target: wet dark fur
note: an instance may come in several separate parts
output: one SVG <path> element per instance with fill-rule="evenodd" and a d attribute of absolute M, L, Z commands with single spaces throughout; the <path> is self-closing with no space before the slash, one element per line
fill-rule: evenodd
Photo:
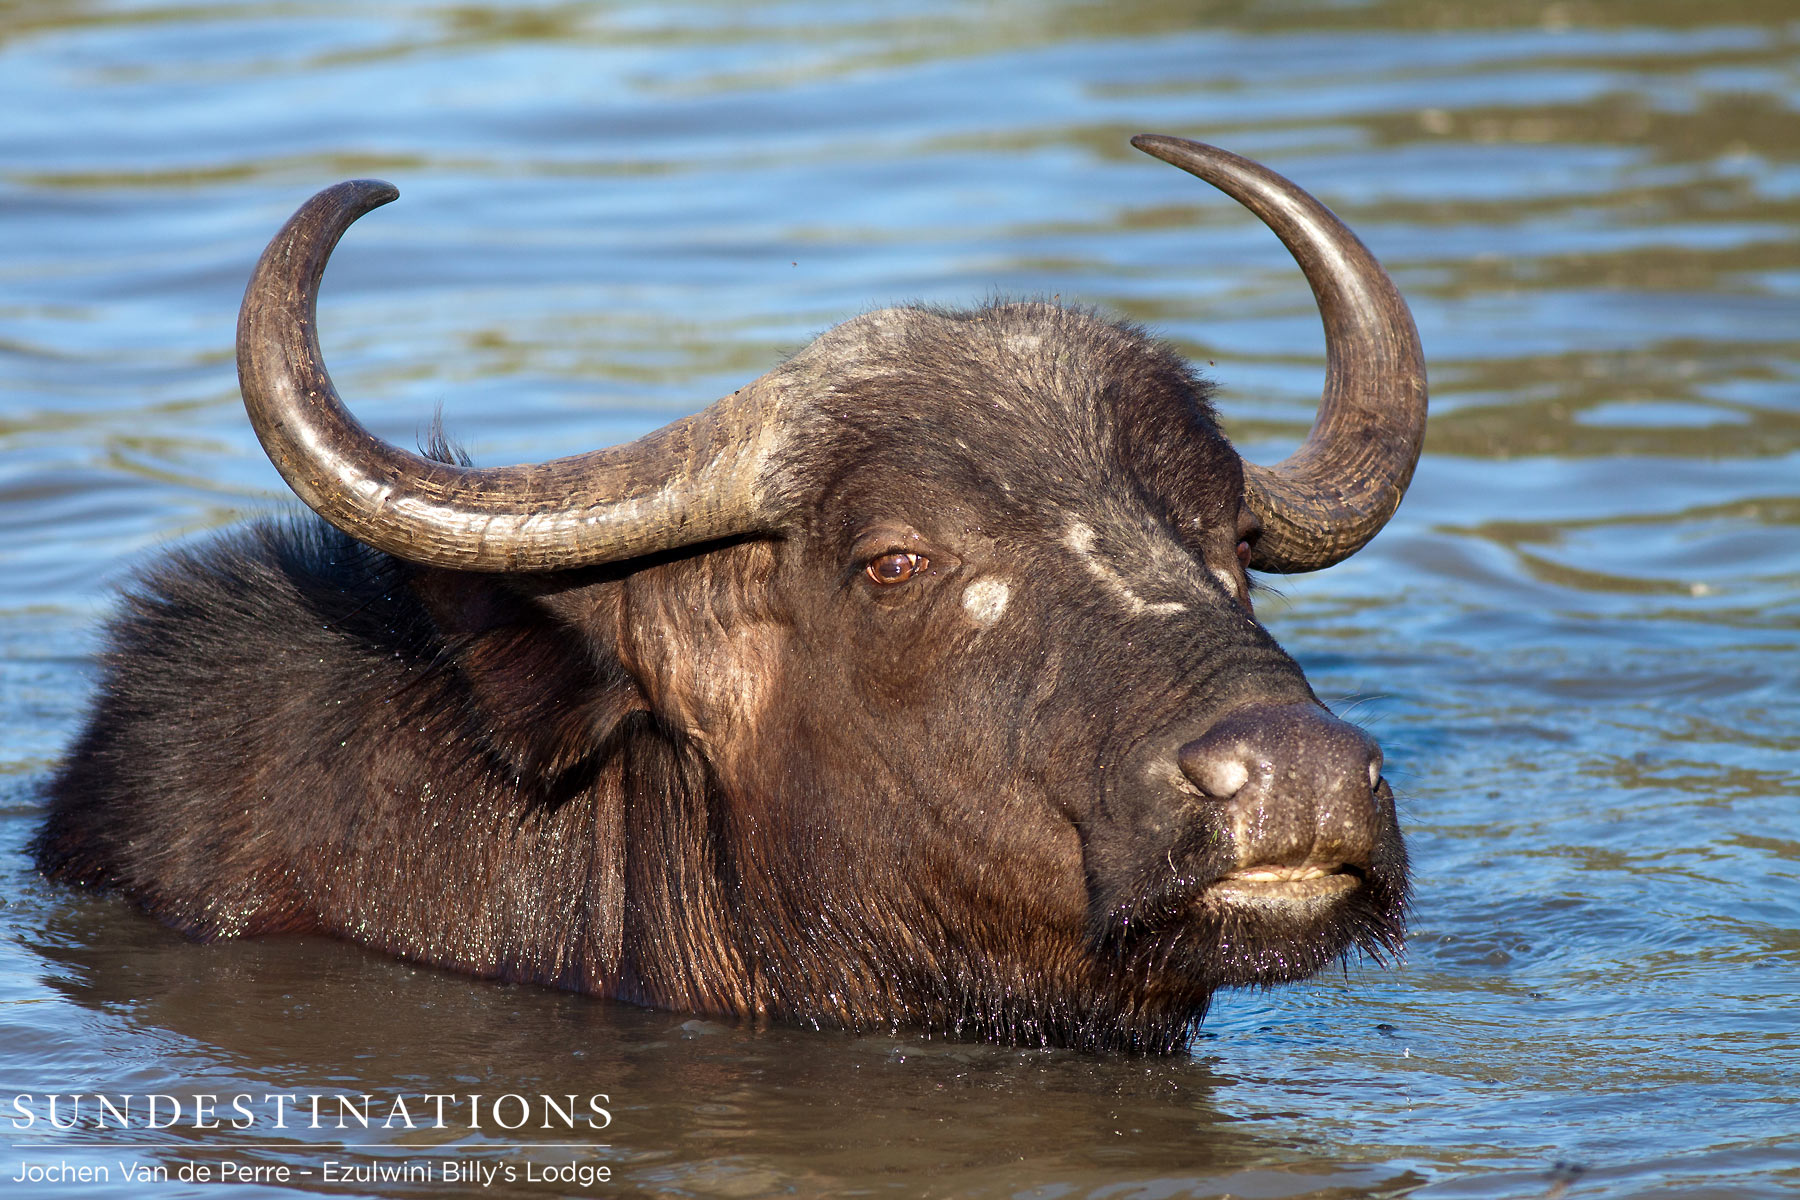
<path fill-rule="evenodd" d="M 837 329 L 781 369 L 820 398 L 786 469 L 811 496 L 785 534 L 554 576 L 504 578 L 411 567 L 310 520 L 258 523 L 170 559 L 146 574 L 115 621 L 90 723 L 54 780 L 35 855 L 51 877 L 120 891 L 161 920 L 198 939 L 318 930 L 423 962 L 668 1007 L 867 1030 L 902 1025 L 1005 1041 L 1167 1051 L 1181 1045 L 1217 987 L 1302 977 L 1356 946 L 1397 946 L 1406 892 L 1404 852 L 1385 795 L 1383 849 L 1365 887 L 1328 923 L 1289 928 L 1210 909 L 1204 887 L 1231 867 L 1203 811 L 1138 782 L 1139 767 L 1249 701 L 1312 701 L 1298 670 L 1207 571 L 1233 554 L 1242 481 L 1204 393 L 1181 360 L 1134 331 L 1046 305 L 873 316 Z M 1139 572 L 1192 615 L 1154 622 L 1134 616 L 1085 576 L 1062 544 L 1071 519 L 1092 527 L 1098 552 Z M 930 576 L 885 592 L 866 585 L 854 550 L 870 526 L 901 520 L 937 555 Z M 1007 617 L 976 629 L 957 603 L 965 578 L 1009 579 Z"/>

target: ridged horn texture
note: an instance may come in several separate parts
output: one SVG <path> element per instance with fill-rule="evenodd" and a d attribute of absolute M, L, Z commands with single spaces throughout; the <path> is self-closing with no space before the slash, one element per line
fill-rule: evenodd
<path fill-rule="evenodd" d="M 1325 328 L 1328 366 L 1321 407 L 1306 441 L 1294 454 L 1271 468 L 1245 462 L 1247 500 L 1264 527 L 1252 550 L 1252 567 L 1280 574 L 1316 570 L 1342 560 L 1363 546 L 1392 516 L 1410 482 L 1423 442 L 1427 404 L 1426 372 L 1417 332 L 1408 308 L 1387 274 L 1355 235 L 1322 204 L 1294 184 L 1257 163 L 1208 145 L 1167 136 L 1139 135 L 1132 144 L 1220 189 L 1261 218 L 1292 253 L 1313 290 Z"/>
<path fill-rule="evenodd" d="M 354 538 L 409 561 L 478 571 L 541 571 L 595 564 L 768 529 L 776 522 L 764 470 L 778 447 L 780 397 L 754 385 L 628 444 L 531 465 L 472 468 L 436 462 L 388 444 L 367 431 L 344 407 L 325 369 L 315 329 L 319 282 L 334 246 L 354 220 L 397 197 L 397 189 L 383 181 L 363 180 L 338 184 L 308 199 L 269 244 L 252 275 L 240 314 L 237 348 L 241 388 L 249 415 L 267 454 L 296 494 L 320 515 Z"/>

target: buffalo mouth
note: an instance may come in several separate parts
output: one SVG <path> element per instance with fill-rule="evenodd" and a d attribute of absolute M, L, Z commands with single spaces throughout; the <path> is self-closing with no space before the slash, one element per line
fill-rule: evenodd
<path fill-rule="evenodd" d="M 1202 998 L 1223 987 L 1261 986 L 1307 978 L 1354 949 L 1381 961 L 1399 955 L 1403 941 L 1408 888 L 1403 855 L 1392 861 L 1334 861 L 1330 858 L 1283 862 L 1262 859 L 1216 873 L 1195 871 L 1160 877 L 1122 906 L 1110 907 L 1094 932 L 1103 951 L 1140 964 L 1165 985 Z"/>
<path fill-rule="evenodd" d="M 1354 892 L 1364 883 L 1365 873 L 1361 867 L 1345 863 L 1326 864 L 1307 863 L 1299 865 L 1258 864 L 1237 869 L 1215 880 L 1201 894 L 1202 902 L 1237 908 L 1267 907 L 1292 911 L 1311 909 L 1330 904 Z"/>

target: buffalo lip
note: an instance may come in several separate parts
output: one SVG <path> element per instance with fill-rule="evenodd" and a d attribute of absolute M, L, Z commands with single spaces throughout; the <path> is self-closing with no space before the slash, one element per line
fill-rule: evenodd
<path fill-rule="evenodd" d="M 1329 903 L 1355 890 L 1362 883 L 1363 872 L 1353 865 L 1342 863 L 1307 863 L 1299 865 L 1258 864 L 1232 871 L 1216 880 L 1206 888 L 1206 897 L 1214 902 L 1234 906 L 1310 907 Z"/>

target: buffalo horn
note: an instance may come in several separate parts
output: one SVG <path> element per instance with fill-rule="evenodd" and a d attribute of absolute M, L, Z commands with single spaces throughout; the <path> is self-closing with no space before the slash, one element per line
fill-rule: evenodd
<path fill-rule="evenodd" d="M 1293 254 L 1314 292 L 1324 324 L 1328 363 L 1321 407 L 1303 446 L 1272 468 L 1245 462 L 1247 501 L 1264 526 L 1252 549 L 1252 567 L 1281 574 L 1319 569 L 1340 561 L 1364 545 L 1393 515 L 1409 483 L 1422 446 L 1428 394 L 1422 351 L 1409 310 L 1389 277 L 1359 239 L 1322 204 L 1296 185 L 1258 164 L 1212 146 L 1167 136 L 1139 135 L 1132 145 L 1217 187 L 1257 215 Z"/>
<path fill-rule="evenodd" d="M 534 571 L 594 564 L 766 529 L 773 523 L 765 468 L 778 445 L 777 397 L 754 385 L 630 443 L 539 464 L 473 468 L 433 461 L 386 443 L 366 430 L 345 408 L 325 369 L 316 332 L 316 304 L 320 281 L 331 251 L 352 222 L 399 195 L 389 183 L 365 180 L 336 184 L 308 200 L 273 239 L 252 274 L 240 314 L 237 349 L 241 387 L 250 418 L 271 461 L 302 501 L 356 539 L 410 561 L 478 571 Z"/>

